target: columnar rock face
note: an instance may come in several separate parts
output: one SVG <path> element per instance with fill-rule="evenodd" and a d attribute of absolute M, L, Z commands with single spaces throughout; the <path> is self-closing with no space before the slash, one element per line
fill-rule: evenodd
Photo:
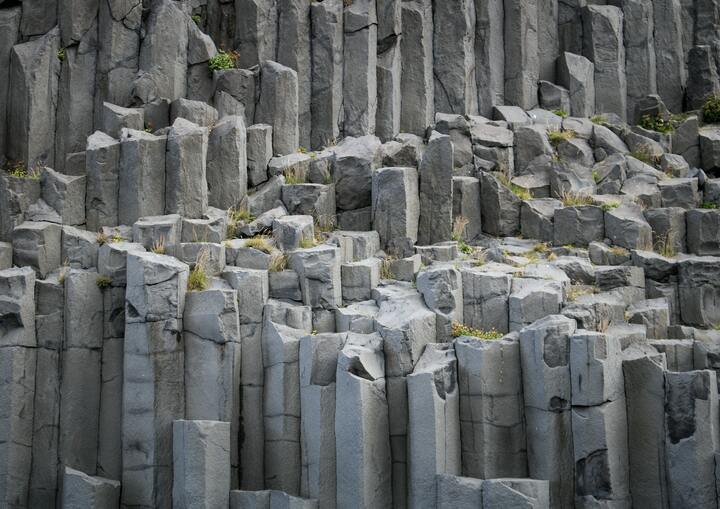
<path fill-rule="evenodd" d="M 144 508 L 430 508 L 715 507 L 718 503 L 718 362 L 720 341 L 720 136 L 712 96 L 718 94 L 719 0 L 602 1 L 566 0 L 213 0 L 190 2 L 123 0 L 0 0 L 0 508 Z"/>

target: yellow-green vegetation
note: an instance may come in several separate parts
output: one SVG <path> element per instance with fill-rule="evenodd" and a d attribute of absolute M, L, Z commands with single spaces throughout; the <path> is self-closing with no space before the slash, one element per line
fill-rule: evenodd
<path fill-rule="evenodd" d="M 552 113 L 564 119 L 568 117 L 568 113 L 563 109 L 555 109 L 557 110 L 553 110 Z"/>
<path fill-rule="evenodd" d="M 306 249 L 311 248 L 316 246 L 316 242 L 315 238 L 311 237 L 303 237 L 300 241 L 299 245 L 302 249 Z"/>
<path fill-rule="evenodd" d="M 720 96 L 714 95 L 706 100 L 702 108 L 703 122 L 709 124 L 720 123 Z"/>
<path fill-rule="evenodd" d="M 151 251 L 156 254 L 165 254 L 166 252 L 165 240 L 164 236 L 161 235 L 159 239 L 154 241 L 151 248 Z"/>
<path fill-rule="evenodd" d="M 669 258 L 674 258 L 677 254 L 674 241 L 675 236 L 674 232 L 668 232 L 668 234 L 660 237 L 657 241 L 654 246 L 656 253 L 662 256 Z"/>
<path fill-rule="evenodd" d="M 195 23 L 196 25 L 200 25 L 201 21 L 201 16 L 199 15 L 194 15 L 190 17 Z"/>
<path fill-rule="evenodd" d="M 548 254 L 547 259 L 549 261 L 554 261 L 557 259 L 557 255 L 553 252 L 552 252 Z"/>
<path fill-rule="evenodd" d="M 263 235 L 258 235 L 254 237 L 246 240 L 245 244 L 247 248 L 248 247 L 258 250 L 267 254 L 271 254 L 272 250 L 272 246 L 267 236 Z"/>
<path fill-rule="evenodd" d="M 187 290 L 190 291 L 202 291 L 208 288 L 208 276 L 206 271 L 209 255 L 207 250 L 202 250 L 199 254 L 193 267 L 190 272 L 188 277 Z"/>
<path fill-rule="evenodd" d="M 284 172 L 285 182 L 286 185 L 290 185 L 301 184 L 306 182 L 305 177 L 302 173 L 293 169 L 289 169 Z"/>
<path fill-rule="evenodd" d="M 286 269 L 288 261 L 287 256 L 280 252 L 277 252 L 272 255 L 268 268 L 268 272 L 280 272 Z"/>
<path fill-rule="evenodd" d="M 710 202 L 703 202 L 700 206 L 700 208 L 705 209 L 712 209 L 710 210 L 718 209 L 718 205 L 714 203 Z"/>
<path fill-rule="evenodd" d="M 394 275 L 391 269 L 392 262 L 393 262 L 397 259 L 391 256 L 387 256 L 382 259 L 380 270 L 380 275 L 381 279 L 394 279 Z"/>
<path fill-rule="evenodd" d="M 583 296 L 590 295 L 597 293 L 597 288 L 593 287 L 586 286 L 580 285 L 570 285 L 567 293 L 567 297 L 569 301 L 574 301 Z"/>
<path fill-rule="evenodd" d="M 474 254 L 474 256 L 473 265 L 477 267 L 485 265 L 487 262 L 487 258 L 485 252 L 476 250 Z"/>
<path fill-rule="evenodd" d="M 107 276 L 99 276 L 96 280 L 96 284 L 100 289 L 104 289 L 110 287 L 112 282 L 111 278 Z"/>
<path fill-rule="evenodd" d="M 601 177 L 598 171 L 597 170 L 593 170 L 592 173 L 592 177 L 594 181 L 596 184 L 600 182 L 601 178 Z"/>
<path fill-rule="evenodd" d="M 238 225 L 249 223 L 255 220 L 257 218 L 249 212 L 246 208 L 240 207 L 233 207 L 228 210 L 228 224 L 226 230 L 226 239 L 230 239 L 235 238 Z"/>
<path fill-rule="evenodd" d="M 60 62 L 61 62 L 65 61 L 66 57 L 66 50 L 65 48 L 61 48 L 57 50 L 57 57 Z"/>
<path fill-rule="evenodd" d="M 550 253 L 550 246 L 546 243 L 541 243 L 543 242 L 539 243 L 538 243 L 534 246 L 532 251 L 535 253 L 542 254 L 546 254 Z"/>
<path fill-rule="evenodd" d="M 502 338 L 505 335 L 495 329 L 483 330 L 467 326 L 458 322 L 453 322 L 451 326 L 451 333 L 453 337 L 468 336 L 481 340 L 493 340 Z"/>
<path fill-rule="evenodd" d="M 36 168 L 32 170 L 28 170 L 24 163 L 21 161 L 16 161 L 11 163 L 8 163 L 6 171 L 10 176 L 18 178 L 24 178 L 34 180 L 40 180 L 40 171 Z"/>
<path fill-rule="evenodd" d="M 570 191 L 566 191 L 560 195 L 560 199 L 565 207 L 593 205 L 595 204 L 594 198 L 591 195 L 583 193 L 575 193 Z"/>
<path fill-rule="evenodd" d="M 335 215 L 321 215 L 316 218 L 315 223 L 315 228 L 316 232 L 330 233 L 334 230 L 335 226 Z"/>
<path fill-rule="evenodd" d="M 499 181 L 519 198 L 525 201 L 532 199 L 532 195 L 528 190 L 517 185 L 511 182 L 509 178 L 505 174 L 501 174 L 497 177 Z"/>
<path fill-rule="evenodd" d="M 117 243 L 122 242 L 125 240 L 120 234 L 116 233 L 114 233 L 111 237 L 110 239 L 112 243 Z"/>
<path fill-rule="evenodd" d="M 223 70 L 231 69 L 235 67 L 236 61 L 238 56 L 236 52 L 232 51 L 228 52 L 220 50 L 217 55 L 211 58 L 208 62 L 208 67 L 210 71 Z"/>
<path fill-rule="evenodd" d="M 620 257 L 624 257 L 629 255 L 629 252 L 624 248 L 620 246 L 614 246 L 610 248 L 610 252 L 614 255 Z"/>
<path fill-rule="evenodd" d="M 473 248 L 464 241 L 464 240 L 460 239 L 458 242 L 458 249 L 462 254 L 469 255 L 473 252 Z"/>
<path fill-rule="evenodd" d="M 591 122 L 598 125 L 604 125 L 607 121 L 606 117 L 603 115 L 595 115 L 591 117 L 590 118 Z"/>
<path fill-rule="evenodd" d="M 576 137 L 575 131 L 571 130 L 552 130 L 548 132 L 548 138 L 551 144 L 556 148 L 561 142 L 570 140 Z"/>
<path fill-rule="evenodd" d="M 107 243 L 109 239 L 107 235 L 106 234 L 102 232 L 98 232 L 96 235 L 96 241 L 100 246 Z"/>
<path fill-rule="evenodd" d="M 466 227 L 469 223 L 469 220 L 463 216 L 458 216 L 454 219 L 452 231 L 451 239 L 455 241 L 460 241 L 462 238 L 465 231 Z"/>
<path fill-rule="evenodd" d="M 638 125 L 642 128 L 666 134 L 674 132 L 676 125 L 676 121 L 671 117 L 666 119 L 660 114 L 653 115 L 645 114 L 640 119 Z"/>
<path fill-rule="evenodd" d="M 601 207 L 603 211 L 607 212 L 616 208 L 620 206 L 620 201 L 614 200 L 610 201 L 608 201 L 601 204 Z"/>
<path fill-rule="evenodd" d="M 646 164 L 653 166 L 657 164 L 657 157 L 653 154 L 651 148 L 645 145 L 641 145 L 637 150 L 627 153 L 632 157 Z"/>
<path fill-rule="evenodd" d="M 300 146 L 299 148 L 298 146 L 297 152 L 304 154 L 306 154 L 308 151 L 306 147 Z"/>

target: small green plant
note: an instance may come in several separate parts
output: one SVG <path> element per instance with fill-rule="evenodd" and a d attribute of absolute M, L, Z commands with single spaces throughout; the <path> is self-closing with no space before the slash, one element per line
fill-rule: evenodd
<path fill-rule="evenodd" d="M 299 171 L 295 169 L 289 169 L 284 172 L 285 184 L 290 185 L 301 184 L 306 182 L 304 174 Z"/>
<path fill-rule="evenodd" d="M 246 240 L 245 246 L 258 250 L 267 254 L 271 254 L 272 250 L 272 246 L 267 236 L 259 235 L 252 238 Z"/>
<path fill-rule="evenodd" d="M 565 207 L 593 205 L 595 204 L 594 198 L 591 195 L 583 193 L 575 193 L 570 191 L 566 191 L 560 195 L 560 199 Z"/>
<path fill-rule="evenodd" d="M 605 125 L 607 121 L 606 117 L 603 115 L 595 115 L 591 117 L 590 118 L 591 122 L 597 125 Z"/>
<path fill-rule="evenodd" d="M 461 253 L 465 255 L 469 255 L 473 253 L 473 248 L 463 240 L 461 238 L 458 242 L 458 249 Z"/>
<path fill-rule="evenodd" d="M 288 261 L 287 256 L 279 252 L 273 254 L 270 260 L 268 267 L 268 272 L 280 272 L 286 269 Z"/>
<path fill-rule="evenodd" d="M 568 113 L 563 109 L 555 109 L 557 110 L 553 110 L 552 113 L 564 119 L 568 117 Z"/>
<path fill-rule="evenodd" d="M 709 209 L 713 210 L 718 209 L 718 205 L 716 203 L 708 202 L 703 202 L 700 206 L 700 208 L 705 209 Z"/>
<path fill-rule="evenodd" d="M 125 239 L 118 233 L 114 233 L 110 238 L 111 243 L 115 243 L 124 242 Z"/>
<path fill-rule="evenodd" d="M 674 258 L 677 254 L 674 240 L 675 236 L 673 232 L 668 232 L 668 234 L 660 237 L 655 244 L 655 252 L 665 257 L 670 258 Z"/>
<path fill-rule="evenodd" d="M 194 15 L 190 17 L 194 22 L 195 24 L 199 26 L 201 22 L 201 16 L 199 15 Z"/>
<path fill-rule="evenodd" d="M 236 207 L 232 207 L 227 212 L 228 224 L 226 230 L 226 239 L 231 239 L 235 238 L 238 225 L 250 223 L 257 218 L 246 209 L 248 208 Z"/>
<path fill-rule="evenodd" d="M 604 212 L 607 212 L 616 208 L 620 206 L 620 201 L 614 200 L 610 201 L 608 201 L 601 204 L 601 207 Z"/>
<path fill-rule="evenodd" d="M 636 150 L 629 153 L 630 156 L 646 164 L 654 166 L 658 162 L 656 157 L 648 146 L 642 145 Z"/>
<path fill-rule="evenodd" d="M 208 251 L 203 249 L 199 254 L 193 267 L 188 276 L 187 291 L 202 291 L 208 288 L 207 264 L 209 256 Z"/>
<path fill-rule="evenodd" d="M 720 96 L 715 95 L 708 98 L 703 105 L 702 110 L 703 122 L 707 124 L 712 124 L 720 122 Z"/>
<path fill-rule="evenodd" d="M 646 114 L 641 117 L 638 125 L 645 129 L 667 134 L 673 132 L 675 129 L 675 123 L 673 119 L 665 119 L 662 115 L 658 114 L 654 115 Z"/>
<path fill-rule="evenodd" d="M 601 178 L 601 177 L 600 173 L 596 170 L 592 170 L 592 176 L 593 180 L 596 184 L 600 182 Z"/>
<path fill-rule="evenodd" d="M 61 48 L 57 50 L 57 57 L 60 62 L 64 62 L 66 58 L 66 50 L 65 48 Z"/>
<path fill-rule="evenodd" d="M 304 146 L 299 146 L 297 150 L 298 153 L 305 154 L 308 152 L 307 148 L 303 147 Z"/>
<path fill-rule="evenodd" d="M 548 132 L 548 138 L 551 144 L 556 148 L 561 142 L 570 140 L 576 137 L 575 131 L 571 130 L 553 130 Z"/>
<path fill-rule="evenodd" d="M 550 247 L 547 243 L 541 242 L 542 243 L 538 243 L 534 246 L 532 251 L 535 253 L 542 254 L 546 254 L 550 253 Z"/>
<path fill-rule="evenodd" d="M 590 295 L 597 292 L 594 287 L 590 287 L 579 285 L 570 285 L 567 293 L 567 297 L 569 301 L 574 301 L 583 296 Z"/>
<path fill-rule="evenodd" d="M 498 180 L 515 195 L 522 200 L 526 201 L 532 199 L 530 191 L 515 184 L 511 182 L 509 178 L 505 174 L 501 174 L 498 176 Z"/>
<path fill-rule="evenodd" d="M 111 278 L 107 276 L 99 276 L 96 280 L 96 285 L 101 289 L 105 289 L 111 286 L 112 282 L 112 278 Z"/>
<path fill-rule="evenodd" d="M 40 171 L 37 167 L 32 170 L 28 170 L 24 163 L 21 161 L 17 161 L 10 163 L 8 163 L 6 171 L 12 177 L 36 180 L 40 180 Z"/>
<path fill-rule="evenodd" d="M 456 338 L 462 336 L 469 336 L 481 340 L 494 340 L 502 338 L 505 335 L 495 329 L 483 330 L 467 326 L 458 322 L 453 322 L 451 325 L 451 335 Z"/>
<path fill-rule="evenodd" d="M 220 50 L 217 55 L 211 58 L 208 62 L 208 67 L 211 72 L 214 71 L 231 69 L 235 67 L 237 58 L 237 53 L 233 52 L 227 52 Z"/>
<path fill-rule="evenodd" d="M 469 223 L 469 220 L 463 216 L 458 216 L 454 219 L 452 231 L 451 239 L 455 241 L 460 241 L 464 234 L 466 227 Z"/>
<path fill-rule="evenodd" d="M 163 235 L 161 235 L 160 238 L 154 241 L 151 248 L 151 252 L 155 253 L 156 254 L 165 254 L 166 252 L 165 239 Z"/>

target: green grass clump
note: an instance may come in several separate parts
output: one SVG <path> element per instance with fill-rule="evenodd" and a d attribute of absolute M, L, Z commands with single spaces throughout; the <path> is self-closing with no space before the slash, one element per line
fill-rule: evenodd
<path fill-rule="evenodd" d="M 702 108 L 703 122 L 709 124 L 720 123 L 720 96 L 715 95 L 708 98 L 704 104 Z"/>
<path fill-rule="evenodd" d="M 203 291 L 207 289 L 208 285 L 208 277 L 206 271 L 207 256 L 208 256 L 206 251 L 202 251 L 199 256 L 194 266 L 190 272 L 188 277 L 187 290 L 190 291 Z"/>
<path fill-rule="evenodd" d="M 16 161 L 11 163 L 8 163 L 6 171 L 9 176 L 34 180 L 40 180 L 40 172 L 37 168 L 29 171 L 22 161 Z"/>
<path fill-rule="evenodd" d="M 316 246 L 316 239 L 312 237 L 303 237 L 300 241 L 299 246 L 300 244 L 300 248 L 305 249 L 311 248 Z"/>
<path fill-rule="evenodd" d="M 650 148 L 645 146 L 641 146 L 635 151 L 629 153 L 629 155 L 640 161 L 653 166 L 657 163 L 657 158 L 653 154 Z"/>
<path fill-rule="evenodd" d="M 669 258 L 673 258 L 677 255 L 677 251 L 675 248 L 674 238 L 675 238 L 674 232 L 669 232 L 668 234 L 659 238 L 655 244 L 654 248 L 656 253 L 662 256 Z"/>
<path fill-rule="evenodd" d="M 463 254 L 468 255 L 472 254 L 473 250 L 474 249 L 463 240 L 461 239 L 457 241 L 458 243 L 458 250 Z"/>
<path fill-rule="evenodd" d="M 620 201 L 614 200 L 613 201 L 609 201 L 604 203 L 602 203 L 601 207 L 604 212 L 607 212 L 616 208 L 620 206 Z"/>
<path fill-rule="evenodd" d="M 217 55 L 211 58 L 208 62 L 208 67 L 210 71 L 223 70 L 231 69 L 235 67 L 237 56 L 234 52 L 227 52 L 220 50 Z"/>
<path fill-rule="evenodd" d="M 595 115 L 591 117 L 590 118 L 591 122 L 598 125 L 604 125 L 607 121 L 606 117 L 603 115 Z"/>
<path fill-rule="evenodd" d="M 228 222 L 226 230 L 226 239 L 231 239 L 235 238 L 238 225 L 250 223 L 257 218 L 245 208 L 237 208 L 233 207 L 228 210 Z"/>
<path fill-rule="evenodd" d="M 564 119 L 568 117 L 568 113 L 563 109 L 555 109 L 557 110 L 553 110 L 552 113 Z"/>
<path fill-rule="evenodd" d="M 713 210 L 718 209 L 718 205 L 714 203 L 710 202 L 703 202 L 700 206 L 700 208 L 705 209 L 709 209 Z"/>
<path fill-rule="evenodd" d="M 154 241 L 151 248 L 151 252 L 155 253 L 156 254 L 165 254 L 166 252 L 165 240 L 164 236 L 161 235 L 159 239 Z"/>
<path fill-rule="evenodd" d="M 548 138 L 551 144 L 556 147 L 562 142 L 575 138 L 576 134 L 574 130 L 553 130 L 548 132 Z"/>
<path fill-rule="evenodd" d="M 65 48 L 61 48 L 57 50 L 57 57 L 60 62 L 64 62 L 66 58 L 66 50 Z"/>
<path fill-rule="evenodd" d="M 668 120 L 660 115 L 652 115 L 646 114 L 641 117 L 638 125 L 645 129 L 667 134 L 675 131 L 676 126 L 675 121 L 671 118 Z"/>
<path fill-rule="evenodd" d="M 194 15 L 190 17 L 194 22 L 196 25 L 200 25 L 201 21 L 201 16 L 199 15 Z"/>
<path fill-rule="evenodd" d="M 493 340 L 502 338 L 504 334 L 494 329 L 487 330 L 487 331 L 467 326 L 458 322 L 453 322 L 451 326 L 451 333 L 453 337 L 468 336 L 483 340 Z"/>
<path fill-rule="evenodd" d="M 245 244 L 247 248 L 248 247 L 258 250 L 267 254 L 270 254 L 272 250 L 272 246 L 268 238 L 262 235 L 259 235 L 249 239 L 248 238 Z"/>
<path fill-rule="evenodd" d="M 268 272 L 280 272 L 286 269 L 288 262 L 287 256 L 279 252 L 272 255 L 268 268 Z"/>
<path fill-rule="evenodd" d="M 98 288 L 103 289 L 107 288 L 111 286 L 112 280 L 110 277 L 106 276 L 99 276 L 96 280 L 96 284 Z"/>
<path fill-rule="evenodd" d="M 289 169 L 284 172 L 285 184 L 289 185 L 302 184 L 306 182 L 304 175 L 300 172 L 294 169 Z"/>
<path fill-rule="evenodd" d="M 526 201 L 532 199 L 532 195 L 528 190 L 517 185 L 511 182 L 509 178 L 506 175 L 502 174 L 498 176 L 498 180 L 507 188 L 512 192 L 519 198 Z"/>
<path fill-rule="evenodd" d="M 550 247 L 548 243 L 540 242 L 542 243 L 538 243 L 534 246 L 532 251 L 535 253 L 544 254 L 548 254 L 550 251 Z"/>

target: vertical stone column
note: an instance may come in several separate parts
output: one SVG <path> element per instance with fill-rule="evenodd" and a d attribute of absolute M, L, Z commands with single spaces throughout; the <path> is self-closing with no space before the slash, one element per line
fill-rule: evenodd
<path fill-rule="evenodd" d="M 241 389 L 242 426 L 240 438 L 240 485 L 242 489 L 257 490 L 264 488 L 264 436 L 263 413 L 263 386 L 264 382 L 262 348 L 263 310 L 268 299 L 269 291 L 268 272 L 264 270 L 257 270 L 234 267 L 227 267 L 221 275 L 237 293 L 241 348 Z"/>
<path fill-rule="evenodd" d="M 538 30 L 539 70 L 539 79 L 556 83 L 556 61 L 560 53 L 559 28 L 559 0 L 537 0 Z"/>
<path fill-rule="evenodd" d="M 458 475 L 460 471 L 460 443 L 459 396 L 457 377 L 457 361 L 452 344 L 432 344 L 427 346 L 412 374 L 408 375 L 408 410 L 409 414 L 408 437 L 408 507 L 435 509 L 436 497 L 436 474 Z"/>
<path fill-rule="evenodd" d="M 462 475 L 469 477 L 487 479 L 505 477 L 521 478 L 527 476 L 527 455 L 524 419 L 522 379 L 520 365 L 520 343 L 516 340 L 480 341 L 470 337 L 461 337 L 454 342 L 457 358 L 460 401 L 460 431 L 462 447 Z"/>
<path fill-rule="evenodd" d="M 600 113 L 615 113 L 625 120 L 627 109 L 627 86 L 625 68 L 625 54 L 623 34 L 623 17 L 622 12 L 618 7 L 603 5 L 591 5 L 583 9 L 583 54 L 594 63 L 595 105 L 596 111 Z"/>
<path fill-rule="evenodd" d="M 127 506 L 144 506 L 166 509 L 171 507 L 172 477 L 172 421 L 184 418 L 185 413 L 184 374 L 184 347 L 181 333 L 189 267 L 174 258 L 152 253 L 128 253 L 127 261 L 126 321 L 124 355 L 122 432 L 122 503 Z"/>
<path fill-rule="evenodd" d="M 655 34 L 655 50 L 657 70 L 657 92 L 670 111 L 677 113 L 681 112 L 683 108 L 683 92 L 686 82 L 685 55 L 683 51 L 681 11 L 680 0 L 657 0 L 653 2 L 654 22 L 656 27 Z M 713 31 L 713 44 L 717 44 L 717 27 Z M 696 19 L 704 19 L 702 15 Z"/>
<path fill-rule="evenodd" d="M 103 299 L 101 291 L 97 284 L 98 273 L 93 271 L 84 271 L 72 269 L 65 276 L 65 307 L 64 311 L 65 339 L 62 351 L 62 373 L 60 391 L 60 435 L 59 448 L 60 460 L 63 465 L 80 470 L 91 475 L 95 474 L 97 465 L 101 380 L 101 361 L 103 341 Z"/>
<path fill-rule="evenodd" d="M 235 38 L 235 45 L 239 52 L 240 56 L 238 63 L 240 67 L 246 69 L 259 64 L 267 60 L 275 60 L 277 51 L 278 25 L 278 19 L 277 0 L 235 0 L 236 23 Z"/>
<path fill-rule="evenodd" d="M 574 508 L 574 462 L 571 409 L 570 347 L 569 338 L 575 331 L 575 321 L 560 315 L 550 315 L 524 328 L 520 333 L 520 346 L 527 439 L 529 475 L 534 479 L 544 479 L 550 482 L 550 505 L 554 508 Z"/>
<path fill-rule="evenodd" d="M 311 19 L 310 15 L 311 5 L 311 0 L 278 0 L 278 21 L 277 62 L 296 71 L 298 80 L 298 113 L 299 141 L 300 145 L 307 148 L 311 147 Z"/>
<path fill-rule="evenodd" d="M 559 0 L 558 11 L 558 31 L 560 51 L 578 54 L 582 54 L 583 44 L 583 32 L 582 9 L 586 4 L 587 0 Z"/>
<path fill-rule="evenodd" d="M 263 326 L 262 339 L 262 351 L 264 374 L 263 405 L 264 427 L 264 468 L 266 489 L 280 490 L 292 495 L 300 495 L 301 463 L 300 438 L 300 404 L 299 353 L 300 339 L 305 335 L 304 331 L 275 323 L 266 318 Z"/>
<path fill-rule="evenodd" d="M 428 245 L 451 240 L 453 221 L 452 213 L 453 205 L 453 166 L 454 148 L 450 137 L 433 131 L 419 166 L 419 202 L 420 210 L 417 242 L 421 245 Z"/>
<path fill-rule="evenodd" d="M 435 108 L 434 104 L 433 49 L 433 23 L 432 0 L 402 1 L 401 9 L 403 36 L 401 42 L 402 70 L 401 87 L 401 127 L 402 131 L 418 135 L 424 135 L 426 128 L 433 123 Z"/>
<path fill-rule="evenodd" d="M 33 436 L 33 414 L 35 394 L 37 347 L 35 316 L 35 274 L 30 267 L 0 270 L 0 317 L 5 325 L 0 333 L 0 373 L 4 374 L 0 380 L 0 429 L 2 433 L 0 444 L 0 505 L 7 507 L 27 507 L 31 479 Z"/>
<path fill-rule="evenodd" d="M 471 327 L 478 328 L 482 330 L 490 330 L 494 329 L 500 332 L 505 333 L 509 331 L 509 298 L 511 286 L 511 277 L 505 273 L 484 271 L 480 268 L 464 268 L 461 270 L 462 276 L 463 300 L 463 315 L 464 323 Z"/>
<path fill-rule="evenodd" d="M 207 168 L 206 172 L 208 193 L 208 205 L 224 210 L 239 206 L 247 195 L 248 180 L 247 165 L 247 133 L 243 117 L 233 115 L 223 118 L 213 126 L 208 139 L 207 162 Z"/>
<path fill-rule="evenodd" d="M 477 85 L 475 75 L 475 8 L 472 0 L 459 0 L 449 1 L 435 0 L 433 4 L 434 55 L 435 111 L 440 113 L 477 114 L 478 106 Z"/>
<path fill-rule="evenodd" d="M 355 0 L 344 8 L 344 71 L 343 86 L 344 132 L 345 136 L 361 136 L 375 133 L 377 102 L 377 23 L 376 4 L 374 0 Z"/>
<path fill-rule="evenodd" d="M 380 168 L 372 174 L 372 213 L 373 229 L 378 232 L 382 248 L 400 257 L 412 255 L 411 247 L 417 240 L 419 215 L 418 182 L 417 171 L 413 168 Z"/>
<path fill-rule="evenodd" d="M 145 216 L 163 215 L 165 207 L 165 166 L 166 136 L 157 136 L 141 131 L 123 129 L 121 137 L 118 205 L 118 220 L 120 224 L 131 225 L 138 219 Z"/>
<path fill-rule="evenodd" d="M 337 509 L 347 509 L 356 507 L 379 508 L 390 507 L 392 497 L 390 448 L 383 350 L 383 340 L 375 334 L 368 335 L 350 334 L 347 342 L 338 357 L 336 381 L 336 416 L 335 420 L 337 479 Z"/>
<path fill-rule="evenodd" d="M 178 214 L 188 218 L 201 218 L 207 210 L 208 204 L 208 191 L 206 173 L 208 141 L 209 131 L 207 127 L 201 127 L 180 117 L 175 120 L 168 132 L 165 161 L 165 214 Z"/>
<path fill-rule="evenodd" d="M 637 103 L 647 96 L 657 92 L 657 80 L 655 55 L 654 4 L 653 0 L 625 0 L 622 4 L 624 20 L 624 41 L 626 56 L 625 64 L 627 77 L 627 116 L 628 122 L 635 123 L 639 121 L 636 112 Z"/>
<path fill-rule="evenodd" d="M 537 84 L 539 77 L 538 20 L 537 0 L 505 0 L 504 5 L 505 76 L 505 100 L 506 104 L 518 106 L 527 110 L 534 108 L 537 104 Z"/>
<path fill-rule="evenodd" d="M 311 147 L 316 148 L 327 146 L 340 136 L 343 98 L 343 44 L 344 40 L 343 23 L 343 0 L 326 0 L 311 3 L 311 54 L 312 58 L 311 87 Z"/>
<path fill-rule="evenodd" d="M 301 339 L 299 355 L 300 372 L 301 422 L 301 444 L 302 466 L 300 495 L 306 498 L 317 499 L 319 509 L 331 509 L 336 507 L 336 483 L 335 416 L 337 357 L 347 339 L 347 334 L 326 333 L 306 336 Z"/>
<path fill-rule="evenodd" d="M 238 441 L 240 434 L 241 412 L 241 354 L 240 331 L 238 314 L 237 291 L 230 289 L 209 289 L 204 291 L 188 292 L 186 298 L 186 306 L 183 318 L 183 339 L 185 351 L 184 379 L 185 383 L 185 418 L 195 420 L 220 421 L 230 424 L 229 449 L 233 485 L 238 485 L 239 456 L 240 448 Z"/>
<path fill-rule="evenodd" d="M 377 36 L 377 94 L 376 133 L 378 137 L 384 141 L 389 141 L 400 132 L 401 122 L 402 53 L 401 49 L 402 33 L 402 0 L 377 0 L 378 31 Z"/>
<path fill-rule="evenodd" d="M 55 144 L 56 99 L 58 91 L 60 64 L 57 54 L 60 44 L 59 31 L 57 27 L 43 36 L 28 42 L 15 45 L 12 49 L 10 59 L 10 68 L 4 79 L 10 82 L 6 125 L 12 128 L 12 135 L 7 132 L 7 155 L 10 160 L 23 162 L 27 168 L 33 168 L 36 164 L 54 166 Z"/>
<path fill-rule="evenodd" d="M 270 60 L 262 62 L 260 69 L 260 98 L 255 111 L 255 122 L 271 125 L 273 129 L 273 149 L 276 155 L 284 155 L 296 152 L 299 146 L 298 109 L 298 81 L 297 72 Z"/>
<path fill-rule="evenodd" d="M 475 15 L 476 19 L 475 38 L 475 65 L 478 96 L 478 110 L 480 115 L 491 118 L 493 106 L 504 104 L 505 89 L 504 84 L 505 67 L 504 44 L 504 0 L 488 0 L 486 1 L 475 1 Z"/>
<path fill-rule="evenodd" d="M 97 131 L 88 137 L 86 148 L 86 172 L 87 176 L 86 195 L 86 223 L 89 231 L 96 231 L 105 226 L 114 226 L 118 224 L 119 163 L 120 155 L 120 143 L 103 132 Z"/>
<path fill-rule="evenodd" d="M 173 485 L 172 490 L 172 507 L 176 509 L 207 508 L 225 508 L 229 506 L 230 488 L 230 457 L 231 427 L 230 423 L 207 420 L 177 420 L 172 423 Z"/>
<path fill-rule="evenodd" d="M 19 37 L 19 29 L 22 11 L 20 6 L 0 11 L 0 75 L 9 76 L 10 70 L 10 61 L 12 49 Z M 4 165 L 5 159 L 7 136 L 7 130 L 6 117 L 9 105 L 8 100 L 9 89 L 10 83 L 8 79 L 4 79 L 0 84 L 0 164 Z"/>

